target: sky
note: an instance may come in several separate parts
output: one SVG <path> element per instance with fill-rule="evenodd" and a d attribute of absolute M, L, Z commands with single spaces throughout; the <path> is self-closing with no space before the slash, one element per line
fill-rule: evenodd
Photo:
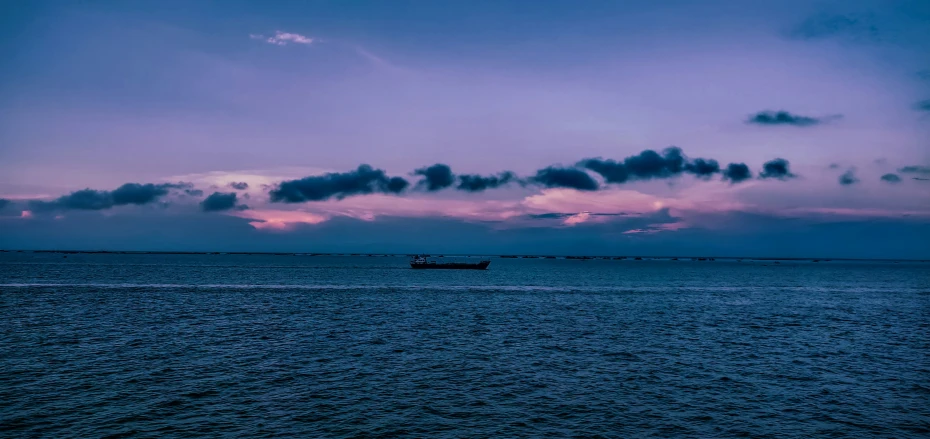
<path fill-rule="evenodd" d="M 474 253 L 892 258 L 930 259 L 930 58 L 930 3 L 923 1 L 461 1 L 36 1 L 0 4 L 0 249 Z"/>

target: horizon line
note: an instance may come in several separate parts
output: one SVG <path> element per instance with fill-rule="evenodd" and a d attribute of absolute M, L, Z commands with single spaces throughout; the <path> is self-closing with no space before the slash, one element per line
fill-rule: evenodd
<path fill-rule="evenodd" d="M 666 255 L 656 256 L 632 254 L 628 255 L 580 254 L 520 254 L 438 253 L 434 256 L 430 253 L 358 252 L 287 252 L 261 251 L 188 251 L 156 250 L 70 250 L 28 249 L 0 249 L 0 253 L 48 253 L 71 254 L 137 254 L 188 255 L 265 255 L 288 256 L 329 256 L 352 257 L 409 257 L 415 255 L 429 255 L 425 257 L 495 257 L 507 259 L 558 258 L 584 258 L 610 260 L 641 258 L 660 259 L 713 259 L 736 260 L 781 261 L 815 261 L 819 262 L 842 261 L 889 261 L 928 262 L 928 259 L 890 258 L 795 257 L 751 256 Z"/>

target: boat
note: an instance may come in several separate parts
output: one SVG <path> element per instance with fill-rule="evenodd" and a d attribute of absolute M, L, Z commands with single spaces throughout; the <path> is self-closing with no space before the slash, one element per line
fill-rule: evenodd
<path fill-rule="evenodd" d="M 410 262 L 411 268 L 416 269 L 467 269 L 482 270 L 487 269 L 490 263 L 490 259 L 485 259 L 475 262 L 470 262 L 466 261 L 462 262 L 455 261 L 451 262 L 439 262 L 435 260 L 429 260 L 425 257 L 417 255 Z"/>

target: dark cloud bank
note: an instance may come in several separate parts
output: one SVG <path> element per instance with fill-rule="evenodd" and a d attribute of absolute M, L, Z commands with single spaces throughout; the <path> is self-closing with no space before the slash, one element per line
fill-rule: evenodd
<path fill-rule="evenodd" d="M 719 164 L 716 160 L 699 158 L 692 160 L 687 159 L 680 148 L 671 147 L 664 150 L 661 154 L 652 150 L 644 150 L 638 155 L 627 157 L 621 161 L 607 160 L 599 158 L 583 159 L 578 165 L 601 175 L 607 183 L 614 183 L 621 184 L 630 181 L 671 178 L 684 173 L 692 174 L 699 178 L 708 179 L 721 171 Z"/>
<path fill-rule="evenodd" d="M 891 173 L 887 173 L 887 174 L 882 175 L 880 179 L 883 181 L 890 183 L 897 183 L 901 182 L 901 177 L 896 174 Z"/>
<path fill-rule="evenodd" d="M 730 163 L 723 172 L 724 179 L 729 181 L 733 184 L 736 184 L 746 180 L 752 178 L 752 174 L 748 166 L 742 163 Z"/>
<path fill-rule="evenodd" d="M 350 196 L 377 193 L 400 194 L 409 184 L 406 180 L 400 177 L 388 177 L 383 170 L 375 169 L 368 165 L 362 164 L 356 170 L 344 173 L 329 173 L 319 176 L 311 176 L 296 180 L 285 181 L 281 183 L 269 193 L 272 202 L 281 202 L 292 203 L 310 201 L 320 201 L 332 198 L 340 199 Z"/>
<path fill-rule="evenodd" d="M 670 147 L 660 152 L 648 150 L 621 160 L 598 158 L 584 159 L 572 166 L 551 166 L 538 170 L 533 176 L 518 178 L 511 170 L 488 176 L 470 174 L 456 175 L 448 165 L 440 163 L 417 169 L 410 174 L 419 177 L 413 187 L 420 190 L 434 192 L 452 188 L 459 191 L 476 192 L 497 188 L 512 183 L 523 185 L 536 185 L 549 188 L 569 188 L 584 191 L 596 191 L 603 187 L 588 171 L 598 175 L 608 184 L 623 184 L 627 182 L 674 178 L 684 174 L 689 174 L 706 181 L 719 174 L 721 179 L 736 184 L 752 178 L 752 173 L 745 163 L 730 163 L 723 169 L 717 160 L 708 158 L 689 159 L 678 147 Z M 410 187 L 410 183 L 402 177 L 388 177 L 384 171 L 362 164 L 357 170 L 341 173 L 333 173 L 282 182 L 270 192 L 271 201 L 291 203 L 345 198 L 349 196 L 375 193 L 398 194 Z M 765 164 L 760 178 L 785 180 L 796 176 L 790 172 L 788 160 L 776 159 Z"/>
<path fill-rule="evenodd" d="M 473 174 L 460 175 L 456 176 L 448 165 L 436 163 L 437 164 L 414 171 L 413 175 L 418 175 L 422 177 L 417 183 L 417 187 L 430 191 L 438 191 L 452 186 L 457 184 L 454 189 L 469 192 L 480 192 L 489 189 L 493 189 L 517 181 L 515 174 L 509 171 L 503 172 L 497 175 L 485 176 Z"/>
<path fill-rule="evenodd" d="M 588 174 L 582 170 L 574 168 L 555 167 L 551 166 L 540 170 L 534 176 L 530 178 L 531 182 L 547 187 L 554 188 L 570 188 L 585 191 L 594 191 L 599 189 L 598 183 Z"/>
<path fill-rule="evenodd" d="M 468 192 L 480 192 L 489 189 L 494 189 L 518 180 L 513 172 L 506 171 L 497 175 L 487 176 L 476 175 L 472 174 L 468 175 L 458 175 L 459 183 L 456 189 Z"/>
<path fill-rule="evenodd" d="M 411 175 L 420 176 L 415 188 L 432 192 L 450 188 L 466 192 L 480 192 L 513 183 L 551 188 L 569 188 L 584 191 L 596 191 L 603 187 L 588 171 L 600 176 L 606 184 L 623 184 L 627 182 L 676 178 L 683 174 L 689 174 L 706 181 L 719 174 L 722 180 L 736 184 L 752 178 L 752 173 L 745 163 L 730 163 L 723 169 L 717 160 L 706 158 L 689 159 L 678 147 L 671 147 L 660 152 L 648 150 L 621 160 L 594 158 L 584 159 L 572 166 L 551 166 L 539 170 L 532 176 L 520 179 L 511 171 L 486 176 L 473 174 L 455 175 L 447 164 L 436 164 L 415 170 Z M 383 170 L 363 164 L 353 171 L 331 173 L 284 181 L 271 188 L 269 196 L 271 202 L 294 203 L 329 200 L 369 194 L 402 194 L 412 185 L 404 177 L 390 176 Z M 30 209 L 39 212 L 59 210 L 102 210 L 129 204 L 142 205 L 154 202 L 176 190 L 194 196 L 202 196 L 202 191 L 192 188 L 191 183 L 173 183 L 151 184 L 127 183 L 112 191 L 85 189 L 63 196 L 51 201 L 33 200 L 29 202 Z M 248 208 L 239 204 L 240 198 L 235 192 L 214 192 L 201 202 L 201 209 L 209 212 Z M 779 158 L 765 163 L 758 178 L 785 180 L 793 177 L 787 160 Z M 246 183 L 233 182 L 228 186 L 239 191 L 248 187 Z"/>
<path fill-rule="evenodd" d="M 822 124 L 842 116 L 838 115 L 818 118 L 814 117 L 797 115 L 784 111 L 761 111 L 749 117 L 746 121 L 747 124 L 764 125 L 787 125 L 801 127 L 808 127 Z"/>
<path fill-rule="evenodd" d="M 906 166 L 899 169 L 898 168 L 898 172 L 902 173 L 911 174 L 930 175 L 930 166 Z"/>
<path fill-rule="evenodd" d="M 237 210 L 244 210 L 249 208 L 247 206 L 238 204 L 238 195 L 234 192 L 224 193 L 218 192 L 214 192 L 206 198 L 200 203 L 202 210 L 206 212 L 225 211 L 234 209 Z"/>
<path fill-rule="evenodd" d="M 79 190 L 50 201 L 33 200 L 29 202 L 30 209 L 37 211 L 68 210 L 103 210 L 122 205 L 143 205 L 152 203 L 167 195 L 173 189 L 190 190 L 192 185 L 188 183 L 173 183 L 151 184 L 127 183 L 112 191 L 87 189 Z"/>
<path fill-rule="evenodd" d="M 449 166 L 444 164 L 436 164 L 431 166 L 418 169 L 412 174 L 424 177 L 417 183 L 418 187 L 424 188 L 428 191 L 437 191 L 448 187 L 454 184 L 455 178 Z"/>
<path fill-rule="evenodd" d="M 785 180 L 797 177 L 797 176 L 790 172 L 789 163 L 786 159 L 778 158 L 767 162 L 763 166 L 763 170 L 760 174 L 760 178 L 765 179 L 772 179 Z"/>

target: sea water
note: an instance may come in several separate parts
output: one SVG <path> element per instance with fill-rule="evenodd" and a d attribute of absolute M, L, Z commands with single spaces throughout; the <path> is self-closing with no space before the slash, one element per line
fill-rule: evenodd
<path fill-rule="evenodd" d="M 411 270 L 405 257 L 323 256 L 2 253 L 0 267 L 0 436 L 31 437 L 744 437 L 928 437 L 930 425 L 930 264 L 921 262 L 615 260 L 493 259 L 489 270 Z"/>

